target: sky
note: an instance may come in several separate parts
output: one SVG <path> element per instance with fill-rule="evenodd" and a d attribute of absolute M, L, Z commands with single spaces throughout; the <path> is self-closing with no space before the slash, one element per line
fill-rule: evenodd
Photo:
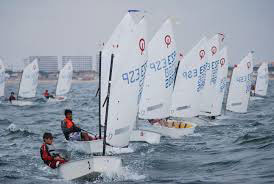
<path fill-rule="evenodd" d="M 204 36 L 211 37 L 215 34 L 221 32 L 225 34 L 225 44 L 228 48 L 228 55 L 230 64 L 236 64 L 251 50 L 255 51 L 255 63 L 263 61 L 274 61 L 274 0 L 0 0 L 0 55 L 6 63 L 20 64 L 25 57 L 38 55 L 45 56 L 82 55 L 95 56 L 99 49 L 100 43 L 107 41 L 111 35 L 112 32 L 124 16 L 128 9 L 136 9 L 145 10 L 149 26 L 148 30 L 149 40 L 165 20 L 169 17 L 175 18 L 180 24 L 174 25 L 175 34 L 178 51 L 186 54 Z"/>

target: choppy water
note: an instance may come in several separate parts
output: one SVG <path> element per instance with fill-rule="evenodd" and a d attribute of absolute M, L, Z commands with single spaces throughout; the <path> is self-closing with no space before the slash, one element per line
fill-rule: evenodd
<path fill-rule="evenodd" d="M 274 84 L 271 80 L 268 95 L 265 99 L 250 102 L 248 113 L 244 114 L 227 113 L 223 118 L 208 125 L 197 127 L 194 135 L 174 140 L 167 138 L 162 138 L 160 145 L 150 145 L 143 143 L 136 143 L 131 146 L 135 149 L 135 153 L 120 155 L 123 160 L 124 170 L 116 176 L 105 176 L 95 181 L 84 180 L 72 182 L 66 182 L 57 178 L 57 172 L 46 167 L 40 158 L 39 148 L 42 142 L 42 136 L 45 131 L 51 131 L 55 136 L 55 143 L 62 147 L 64 138 L 60 128 L 60 122 L 63 118 L 63 110 L 70 107 L 73 111 L 74 119 L 80 123 L 81 127 L 93 131 L 97 131 L 98 113 L 98 99 L 94 98 L 97 87 L 95 83 L 73 84 L 72 91 L 65 102 L 53 104 L 45 103 L 40 94 L 47 88 L 54 92 L 55 84 L 40 84 L 38 91 L 38 97 L 34 106 L 18 107 L 0 103 L 0 183 L 88 183 L 92 182 L 99 183 L 211 183 L 274 183 L 274 89 Z M 74 151 L 71 157 L 78 158 L 87 156 Z M 16 84 L 7 85 L 7 91 L 15 90 Z"/>

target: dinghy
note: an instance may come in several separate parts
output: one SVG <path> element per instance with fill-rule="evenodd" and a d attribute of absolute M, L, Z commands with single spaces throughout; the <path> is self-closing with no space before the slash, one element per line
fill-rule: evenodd
<path fill-rule="evenodd" d="M 255 89 L 255 95 L 264 96 L 268 95 L 267 94 L 268 84 L 269 79 L 268 72 L 268 64 L 266 63 L 262 63 L 258 70 L 258 71 Z"/>
<path fill-rule="evenodd" d="M 35 60 L 24 68 L 19 85 L 19 88 L 17 96 L 17 100 L 13 100 L 12 103 L 12 105 L 22 106 L 33 105 L 33 102 L 29 101 L 22 100 L 18 99 L 18 97 L 27 98 L 34 98 L 36 95 L 36 90 L 38 85 L 38 81 L 39 71 L 37 59 L 35 59 Z"/>
<path fill-rule="evenodd" d="M 243 59 L 239 64 L 234 67 L 233 71 L 229 88 L 227 100 L 226 109 L 233 112 L 242 113 L 246 113 L 247 111 L 250 94 L 251 88 L 252 79 L 253 67 L 253 61 L 252 54 L 250 51 L 247 56 L 243 58 Z"/>
<path fill-rule="evenodd" d="M 209 40 L 208 41 L 208 46 L 206 56 L 207 54 L 206 69 L 206 78 L 204 88 L 205 89 L 201 90 L 201 94 L 200 109 L 199 116 L 204 116 L 209 117 L 209 119 L 213 116 L 212 114 L 212 110 L 213 104 L 215 101 L 217 87 L 216 89 L 218 74 L 220 74 L 219 69 L 221 65 L 220 64 L 220 55 L 219 55 L 221 43 L 221 35 L 217 33 L 214 37 Z"/>
<path fill-rule="evenodd" d="M 176 45 L 171 20 L 167 19 L 151 40 L 148 47 L 148 62 L 143 92 L 140 103 L 139 108 L 139 118 L 147 120 L 156 119 L 164 119 L 169 117 L 170 115 L 171 99 L 174 86 L 174 82 L 176 74 L 176 68 L 178 64 L 177 57 Z M 174 137 L 172 136 L 176 131 L 182 132 L 180 135 L 187 134 L 186 128 L 169 128 L 164 126 L 152 125 L 147 125 L 147 126 L 142 128 L 142 129 L 158 133 L 162 135 L 167 136 Z"/>
<path fill-rule="evenodd" d="M 68 98 L 66 96 L 62 96 L 69 92 L 71 88 L 72 79 L 73 71 L 73 67 L 71 61 L 69 61 L 60 71 L 58 77 L 58 79 L 56 87 L 55 98 L 50 98 L 49 97 L 48 102 L 53 102 L 64 101 Z"/>
<path fill-rule="evenodd" d="M 3 97 L 4 97 L 5 93 L 5 69 L 4 64 L 1 59 L 0 57 L 0 98 Z"/>
<path fill-rule="evenodd" d="M 146 64 L 142 58 L 144 57 L 139 47 L 140 40 L 145 38 L 140 38 L 139 31 L 135 30 L 140 28 L 138 25 L 135 29 L 125 33 L 121 39 L 125 39 L 119 47 L 119 52 L 117 56 L 111 55 L 110 69 L 109 74 L 107 91 L 103 106 L 105 109 L 103 151 L 104 156 L 106 152 L 106 145 L 120 148 L 127 147 L 129 144 L 130 135 L 138 112 L 138 96 L 140 92 L 140 87 L 139 82 L 143 79 L 143 75 L 146 65 Z M 91 160 L 83 160 L 74 162 L 72 167 L 67 165 L 67 170 L 62 169 L 67 164 L 65 164 L 59 168 L 60 175 L 64 178 L 70 179 L 78 178 L 98 171 L 93 168 L 101 168 L 100 172 L 118 171 L 121 166 L 121 161 L 119 158 L 111 157 L 112 163 L 104 157 L 102 157 L 105 161 L 100 160 L 101 157 L 93 157 Z M 131 77 L 127 77 L 131 71 L 139 71 L 139 73 Z M 127 46 L 131 43 L 131 47 Z M 74 172 L 77 174 L 69 174 Z M 127 98 L 129 94 L 130 98 Z M 90 141 L 91 144 L 94 141 Z"/>
<path fill-rule="evenodd" d="M 214 93 L 214 99 L 211 101 L 213 102 L 212 105 L 210 112 L 211 112 L 211 116 L 220 116 L 222 112 L 222 106 L 226 89 L 227 83 L 228 66 L 227 49 L 225 46 L 219 53 L 218 72 L 216 82 L 215 90 L 213 91 Z"/>

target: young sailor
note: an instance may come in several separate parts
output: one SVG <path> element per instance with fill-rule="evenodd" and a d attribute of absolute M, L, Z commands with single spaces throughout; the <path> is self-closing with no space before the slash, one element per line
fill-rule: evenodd
<path fill-rule="evenodd" d="M 54 150 L 53 141 L 53 137 L 51 133 L 46 132 L 45 134 L 44 132 L 43 139 L 44 143 L 42 145 L 40 149 L 40 153 L 41 157 L 45 164 L 54 169 L 58 167 L 62 164 L 63 164 L 67 161 L 58 154 L 53 152 L 56 150 Z"/>
<path fill-rule="evenodd" d="M 49 99 L 50 98 L 54 98 L 54 96 L 48 93 L 48 90 L 45 90 L 44 94 L 43 94 L 45 98 Z"/>
<path fill-rule="evenodd" d="M 68 109 L 66 109 L 64 113 L 65 114 L 65 118 L 64 121 L 61 122 L 61 127 L 63 132 L 66 139 L 66 140 L 73 141 L 86 141 L 97 140 L 97 139 L 96 135 L 95 137 L 90 136 L 87 132 L 82 132 L 82 129 L 78 126 L 76 126 L 74 122 L 72 120 L 72 111 Z"/>
<path fill-rule="evenodd" d="M 9 98 L 10 104 L 13 100 L 17 100 L 16 99 L 14 95 L 14 92 L 11 92 L 11 94 Z"/>

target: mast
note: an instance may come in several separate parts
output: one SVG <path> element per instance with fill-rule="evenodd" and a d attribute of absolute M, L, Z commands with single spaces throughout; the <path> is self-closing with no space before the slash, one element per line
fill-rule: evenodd
<path fill-rule="evenodd" d="M 55 93 L 55 97 L 57 96 L 57 92 L 56 94 L 57 91 L 57 88 L 59 80 L 60 74 L 60 69 L 58 72 L 58 76 L 57 80 Z"/>
<path fill-rule="evenodd" d="M 103 148 L 103 157 L 105 154 L 106 145 L 106 141 L 107 125 L 108 114 L 109 104 L 110 90 L 111 86 L 112 74 L 112 70 L 113 64 L 114 54 L 112 54 L 111 57 L 110 70 L 108 83 L 108 87 L 107 96 L 103 104 L 103 106 L 106 104 L 105 122 L 104 125 L 104 133 Z"/>
<path fill-rule="evenodd" d="M 99 85 L 98 89 L 99 95 L 99 138 L 100 140 L 102 136 L 101 135 L 101 128 L 102 130 L 101 121 L 101 67 L 102 55 L 102 51 L 100 51 L 99 54 Z"/>

